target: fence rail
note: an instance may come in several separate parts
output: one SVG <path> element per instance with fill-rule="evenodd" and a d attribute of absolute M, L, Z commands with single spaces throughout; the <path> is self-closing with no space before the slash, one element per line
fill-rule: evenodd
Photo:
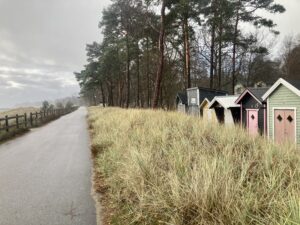
<path fill-rule="evenodd" d="M 39 125 L 47 122 L 72 112 L 78 109 L 78 107 L 73 107 L 69 109 L 56 109 L 44 111 L 27 113 L 21 114 L 17 114 L 14 116 L 6 116 L 2 118 L 0 118 L 0 132 L 9 132 L 14 129 L 14 130 L 30 128 L 39 126 Z"/>

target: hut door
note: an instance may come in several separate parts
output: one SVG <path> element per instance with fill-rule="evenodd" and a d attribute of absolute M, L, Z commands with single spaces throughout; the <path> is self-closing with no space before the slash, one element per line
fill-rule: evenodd
<path fill-rule="evenodd" d="M 286 141 L 295 142 L 295 112 L 296 111 L 288 109 L 284 110 L 279 109 L 281 110 L 275 110 L 274 113 L 274 138 L 277 143 L 282 143 Z"/>
<path fill-rule="evenodd" d="M 254 136 L 258 134 L 258 111 L 256 110 L 248 110 L 247 113 L 247 125 L 249 134 L 253 135 Z"/>

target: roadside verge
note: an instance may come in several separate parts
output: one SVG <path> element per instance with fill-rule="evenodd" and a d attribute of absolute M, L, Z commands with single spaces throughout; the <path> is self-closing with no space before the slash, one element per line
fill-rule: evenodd
<path fill-rule="evenodd" d="M 217 124 L 210 123 L 199 118 L 188 116 L 174 112 L 130 109 L 106 108 L 93 107 L 89 109 L 89 122 L 92 139 L 92 153 L 94 157 L 94 186 L 98 202 L 103 206 L 104 225 L 142 224 L 147 225 L 169 224 L 184 225 L 223 224 L 300 224 L 299 210 L 300 206 L 299 198 L 300 194 L 300 162 L 299 149 L 293 145 L 276 145 L 261 137 L 252 137 L 240 127 L 228 127 Z"/>

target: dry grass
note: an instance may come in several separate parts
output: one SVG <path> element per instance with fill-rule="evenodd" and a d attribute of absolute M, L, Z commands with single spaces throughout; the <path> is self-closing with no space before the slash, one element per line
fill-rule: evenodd
<path fill-rule="evenodd" d="M 23 115 L 26 113 L 29 114 L 32 112 L 36 112 L 41 110 L 39 108 L 31 107 L 26 107 L 24 108 L 19 108 L 13 109 L 6 111 L 0 112 L 0 118 L 2 118 L 6 116 L 6 115 L 11 116 L 16 116 L 16 114 Z"/>
<path fill-rule="evenodd" d="M 105 191 L 105 205 L 112 213 L 107 216 L 110 224 L 176 225 L 221 224 L 225 225 L 236 224 L 300 224 L 300 162 L 299 151 L 293 146 L 276 146 L 261 138 L 252 139 L 241 128 L 228 128 L 207 123 L 198 119 L 172 112 L 90 108 L 89 113 L 89 119 L 92 135 L 93 154 L 96 158 L 96 169 L 100 177 L 102 185 L 109 188 Z"/>

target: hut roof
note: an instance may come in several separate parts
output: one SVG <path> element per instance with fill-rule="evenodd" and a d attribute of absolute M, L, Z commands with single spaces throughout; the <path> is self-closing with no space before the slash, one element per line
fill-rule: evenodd
<path fill-rule="evenodd" d="M 210 102 L 215 96 L 224 96 L 228 94 L 228 92 L 220 90 L 213 89 L 202 87 L 193 87 L 195 88 L 191 88 L 187 89 L 187 91 L 192 90 L 199 90 L 199 103 L 201 104 L 206 97 Z"/>
<path fill-rule="evenodd" d="M 237 101 L 238 96 L 234 95 L 230 95 L 232 96 L 218 96 L 214 98 L 211 102 L 209 106 L 209 108 L 213 108 L 217 105 L 219 105 L 224 108 L 227 109 L 231 108 L 235 108 L 240 107 L 240 105 L 235 103 L 236 99 Z"/>
<path fill-rule="evenodd" d="M 254 88 L 250 87 L 252 88 L 247 88 L 239 97 L 236 101 L 237 104 L 241 104 L 240 103 L 244 97 L 247 93 L 249 94 L 260 103 L 262 104 L 263 100 L 262 97 L 269 89 L 269 87 L 258 87 L 256 88 L 252 87 Z"/>
<path fill-rule="evenodd" d="M 207 98 L 205 98 L 200 105 L 200 108 L 203 108 L 206 104 L 210 104 L 211 101 Z"/>
<path fill-rule="evenodd" d="M 293 92 L 297 95 L 300 96 L 300 80 L 286 80 L 282 78 L 281 78 L 277 80 L 273 85 L 262 97 L 263 100 L 265 100 L 281 85 L 285 86 L 287 88 Z"/>
<path fill-rule="evenodd" d="M 183 103 L 181 104 L 186 104 L 184 105 L 188 104 L 187 97 L 187 93 L 185 92 L 180 92 L 177 94 L 176 101 L 178 105 L 179 100 Z"/>
<path fill-rule="evenodd" d="M 203 87 L 199 87 L 199 86 L 197 87 L 189 88 L 186 90 L 190 90 L 199 89 L 201 91 L 206 91 L 216 93 L 225 95 L 229 93 L 226 91 L 214 89 Z"/>

